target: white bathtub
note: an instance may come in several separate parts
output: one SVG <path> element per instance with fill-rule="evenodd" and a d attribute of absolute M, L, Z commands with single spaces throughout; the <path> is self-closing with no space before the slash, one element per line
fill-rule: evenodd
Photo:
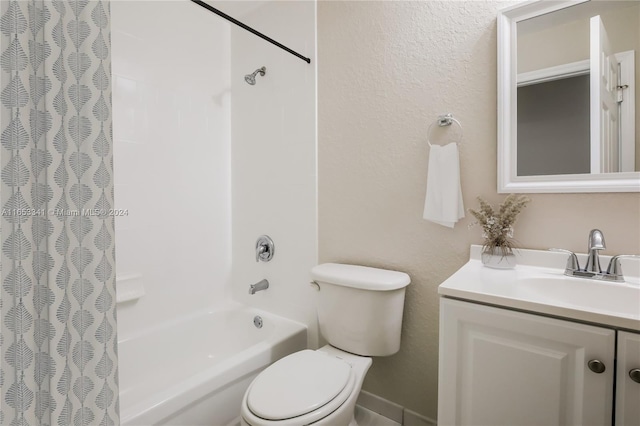
<path fill-rule="evenodd" d="M 223 308 L 195 315 L 180 321 L 157 328 L 118 342 L 119 360 L 121 421 L 123 425 L 197 425 L 220 426 L 234 424 L 238 421 L 242 397 L 252 379 L 268 365 L 286 355 L 306 348 L 306 326 L 256 309 L 236 304 L 231 304 Z M 263 325 L 260 329 L 255 327 L 253 320 L 257 314 L 263 319 Z"/>

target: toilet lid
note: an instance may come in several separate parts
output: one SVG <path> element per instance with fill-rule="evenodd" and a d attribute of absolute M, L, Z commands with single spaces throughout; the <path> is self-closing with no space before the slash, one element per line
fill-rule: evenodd
<path fill-rule="evenodd" d="M 257 376 L 250 388 L 247 397 L 248 408 L 257 416 L 269 420 L 282 420 L 301 416 L 317 409 L 333 400 L 346 386 L 352 373 L 350 364 L 338 358 L 310 350 L 304 350 L 285 357 L 270 366 Z"/>

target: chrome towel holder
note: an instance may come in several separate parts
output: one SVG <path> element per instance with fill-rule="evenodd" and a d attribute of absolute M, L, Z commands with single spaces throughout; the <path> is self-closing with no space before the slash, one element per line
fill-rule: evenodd
<path fill-rule="evenodd" d="M 437 120 L 430 124 L 427 133 L 427 142 L 429 146 L 433 146 L 431 142 L 430 143 L 431 133 L 434 125 L 436 124 L 440 127 L 445 127 L 450 126 L 454 123 L 457 124 L 460 130 L 460 135 L 458 139 L 455 143 L 460 144 L 462 140 L 463 134 L 463 129 L 461 123 L 450 113 L 438 116 Z"/>

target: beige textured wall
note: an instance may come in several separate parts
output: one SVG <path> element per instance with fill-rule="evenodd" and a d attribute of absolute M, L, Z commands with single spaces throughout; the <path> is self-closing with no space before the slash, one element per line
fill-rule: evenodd
<path fill-rule="evenodd" d="M 375 359 L 363 388 L 435 419 L 437 406 L 438 324 L 437 286 L 466 262 L 470 243 L 482 243 L 478 227 L 468 229 L 469 218 L 464 219 L 452 230 L 422 220 L 428 153 L 425 137 L 428 126 L 439 113 L 452 112 L 464 125 L 465 137 L 461 152 L 462 181 L 465 205 L 472 207 L 478 194 L 495 203 L 503 197 L 496 193 L 496 15 L 505 2 L 359 2 L 319 1 L 318 8 L 319 196 L 319 261 L 348 262 L 405 271 L 413 277 L 407 293 L 401 352 L 391 357 Z M 597 226 L 604 231 L 610 253 L 640 253 L 640 194 L 535 194 L 531 206 L 522 214 L 515 231 L 521 247 L 542 249 L 554 246 L 584 252 L 589 229 Z"/>

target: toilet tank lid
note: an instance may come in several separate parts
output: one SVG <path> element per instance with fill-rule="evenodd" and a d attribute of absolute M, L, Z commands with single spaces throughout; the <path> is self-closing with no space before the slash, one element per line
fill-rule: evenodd
<path fill-rule="evenodd" d="M 360 289 L 378 291 L 396 290 L 407 286 L 410 282 L 410 278 L 408 274 L 401 272 L 381 269 L 363 266 L 332 263 L 325 263 L 313 267 L 311 271 L 312 278 L 316 281 Z"/>

